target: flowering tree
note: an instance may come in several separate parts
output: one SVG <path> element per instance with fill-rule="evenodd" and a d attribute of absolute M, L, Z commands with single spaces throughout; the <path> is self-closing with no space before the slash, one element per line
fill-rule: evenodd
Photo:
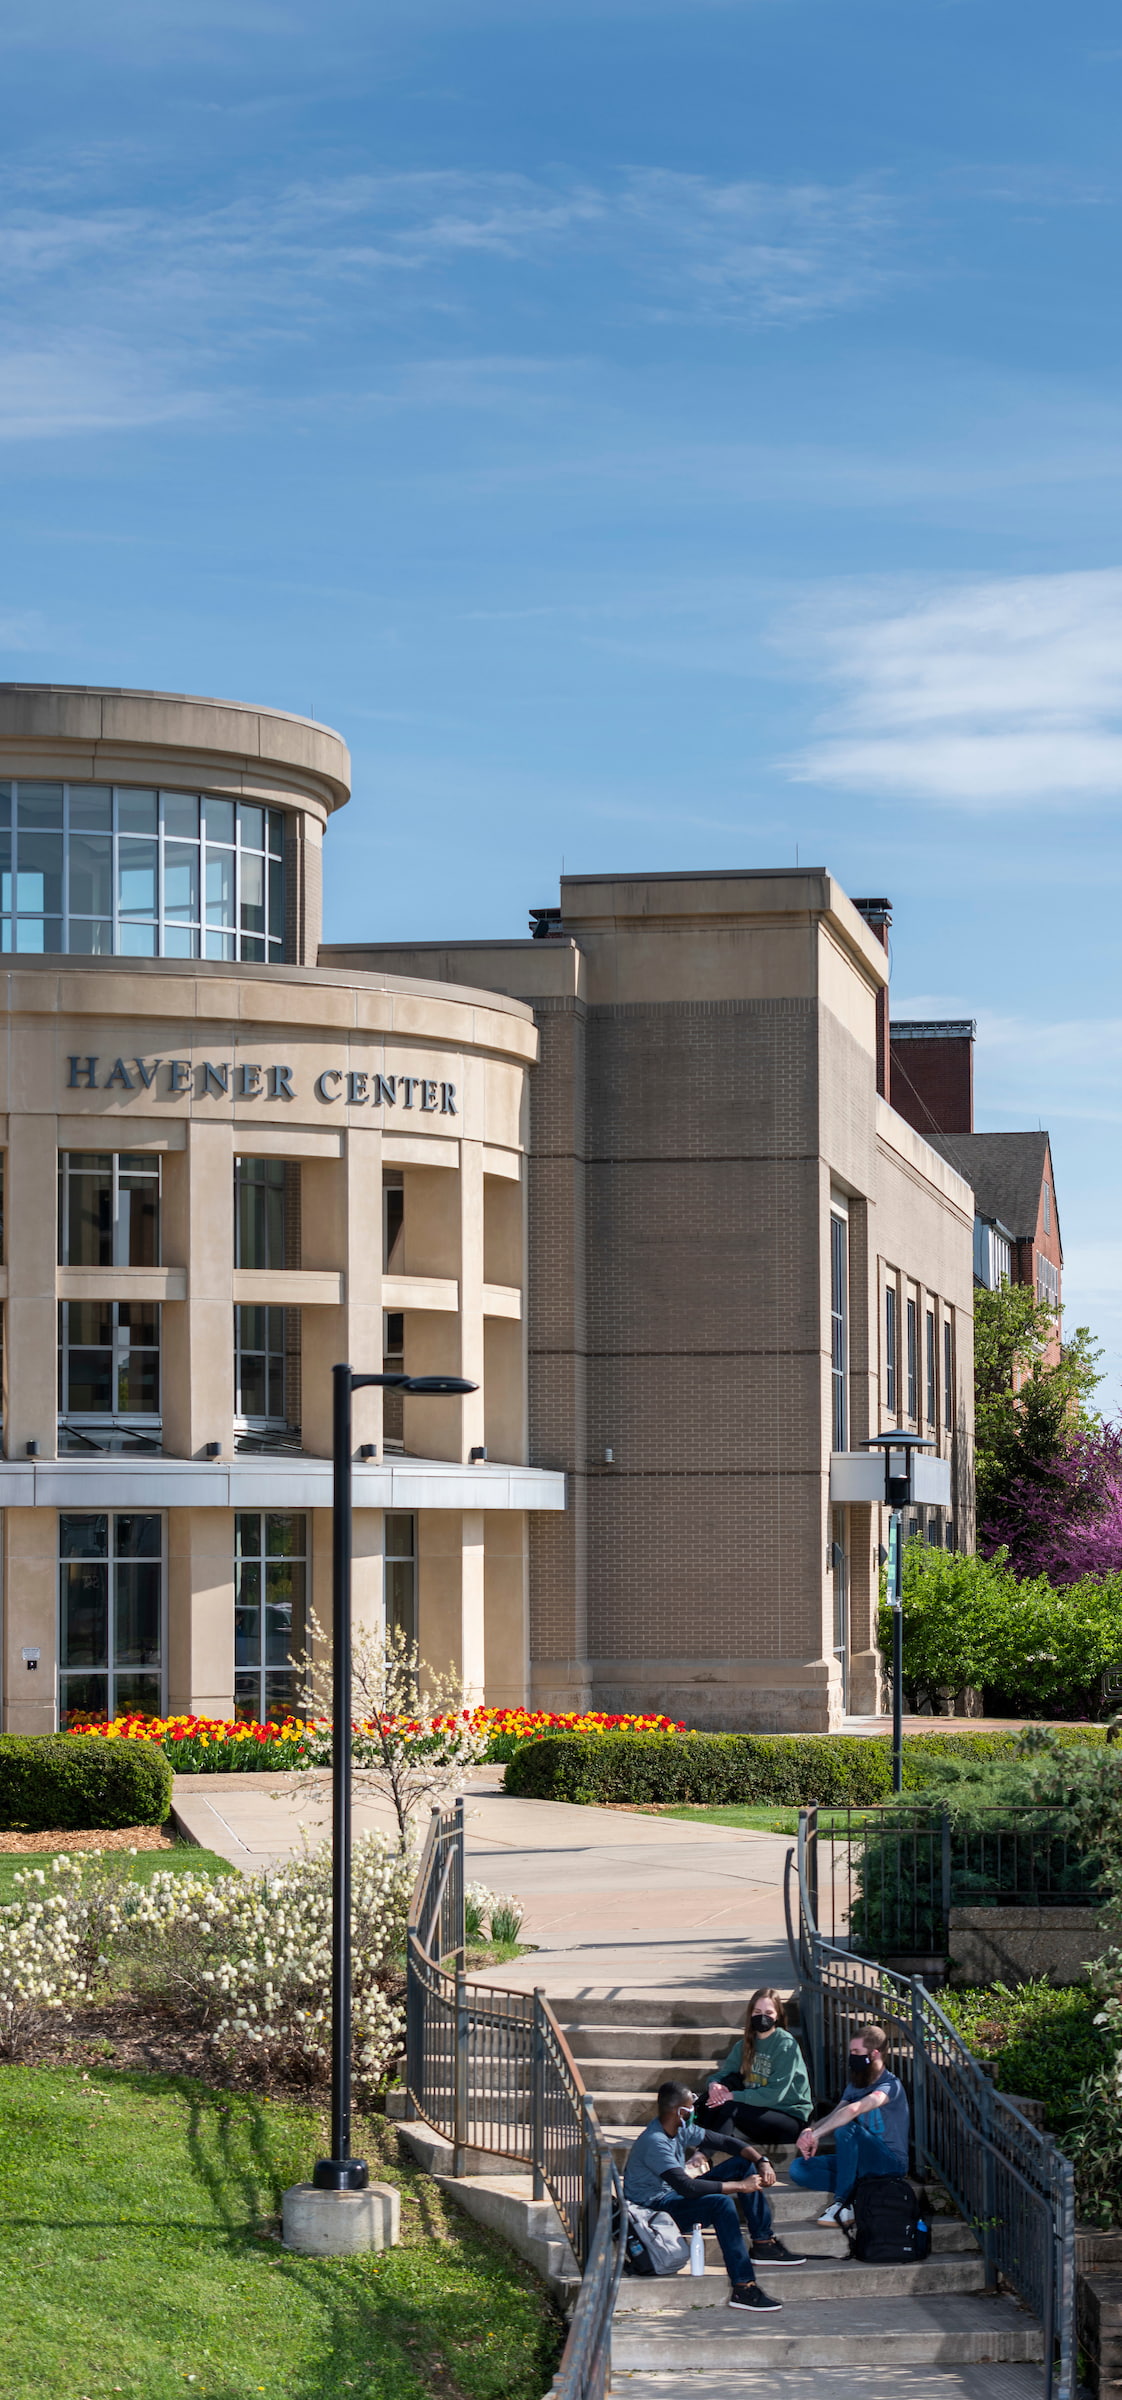
<path fill-rule="evenodd" d="M 1018 1575 L 1045 1575 L 1054 1586 L 1067 1586 L 1089 1576 L 1098 1578 L 1122 1573 L 1122 1426 L 1108 1424 L 1074 1434 L 1066 1448 L 1012 1478 L 980 1528 L 980 1544 L 988 1554 L 1005 1547 Z"/>
<path fill-rule="evenodd" d="M 423 1809 L 445 1804 L 462 1790 L 468 1771 L 485 1755 L 489 1730 L 480 1712 L 468 1709 L 463 1681 L 453 1672 L 441 1675 L 419 1659 L 417 1648 L 397 1629 L 382 1633 L 360 1625 L 352 1641 L 352 1671 L 355 1714 L 352 1750 L 353 1766 L 368 1792 L 390 1802 L 396 1818 L 401 1852 L 409 1850 L 414 1818 Z M 298 1663 L 309 1690 L 309 1713 L 317 1722 L 307 1728 L 306 1753 L 299 1763 L 323 1767 L 331 1760 L 331 1663 L 322 1626 L 313 1618 L 314 1652 Z"/>

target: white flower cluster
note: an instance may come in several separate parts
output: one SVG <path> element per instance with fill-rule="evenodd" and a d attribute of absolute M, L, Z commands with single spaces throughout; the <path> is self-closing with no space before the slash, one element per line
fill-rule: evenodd
<path fill-rule="evenodd" d="M 24 1880 L 32 1889 L 0 1913 L 0 2043 L 12 2053 L 41 2008 L 60 2006 L 107 1974 L 115 1983 L 187 2006 L 210 2026 L 216 2043 L 233 2058 L 265 2057 L 274 2071 L 318 2082 L 329 2060 L 331 2003 L 331 1854 L 325 1847 L 262 1876 L 217 1878 L 163 1871 L 141 1886 L 109 1871 L 96 1853 L 59 1861 L 50 1877 L 42 1869 Z M 358 1836 L 353 1847 L 353 1996 L 356 2069 L 365 2081 L 377 2084 L 401 2046 L 401 2013 L 383 1987 L 402 1948 L 411 1876 L 408 1864 L 382 1836 Z"/>
<path fill-rule="evenodd" d="M 517 1941 L 523 1915 L 523 1903 L 513 1895 L 494 1893 L 481 1883 L 470 1882 L 464 1886 L 465 1937 L 469 1945 L 486 1940 L 509 1942 Z"/>

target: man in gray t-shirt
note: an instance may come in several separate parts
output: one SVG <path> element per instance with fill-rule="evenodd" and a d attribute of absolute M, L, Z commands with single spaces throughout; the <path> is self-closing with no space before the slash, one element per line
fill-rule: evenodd
<path fill-rule="evenodd" d="M 858 2027 L 849 2039 L 849 2078 L 837 2107 L 815 2126 L 803 2129 L 789 2171 L 792 2185 L 834 2192 L 818 2221 L 821 2225 L 851 2222 L 850 2194 L 858 2178 L 869 2175 L 907 2175 L 909 2147 L 909 2107 L 903 2085 L 883 2063 L 887 2037 L 884 2027 L 869 2022 Z M 834 2156 L 818 2156 L 820 2138 L 831 2131 L 834 2136 Z"/>
<path fill-rule="evenodd" d="M 768 2160 L 737 2139 L 737 2155 L 714 2169 L 711 2154 L 732 2147 L 725 2137 L 686 2131 L 693 2114 L 694 2094 L 685 2086 L 668 2080 L 658 2088 L 658 2114 L 633 2143 L 624 2174 L 624 2198 L 637 2207 L 666 2212 L 684 2233 L 696 2225 L 713 2228 L 731 2283 L 729 2306 L 739 2310 L 769 2311 L 782 2304 L 760 2290 L 738 2215 L 738 2201 L 744 2203 L 755 2250 L 776 2263 L 799 2264 L 772 2235 L 770 2209 L 763 2195 L 764 2186 L 776 2180 Z M 707 2153 L 704 2174 L 690 2174 L 686 2154 Z"/>

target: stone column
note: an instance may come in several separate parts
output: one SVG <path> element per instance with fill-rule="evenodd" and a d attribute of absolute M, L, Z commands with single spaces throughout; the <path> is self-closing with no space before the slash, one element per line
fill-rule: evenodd
<path fill-rule="evenodd" d="M 52 1508 L 6 1508 L 3 1512 L 5 1697 L 4 1724 L 8 1732 L 41 1734 L 53 1731 L 56 1721 L 56 1699 L 58 1603 L 57 1514 Z M 30 1670 L 20 1655 L 24 1646 L 40 1650 L 38 1666 Z"/>
<path fill-rule="evenodd" d="M 229 1509 L 169 1509 L 168 1514 L 167 1549 L 168 1711 L 228 1718 L 233 1714 L 234 1672 L 234 1515 Z"/>
<path fill-rule="evenodd" d="M 302 1446 L 309 1454 L 324 1457 L 332 1453 L 332 1366 L 347 1360 L 358 1372 L 380 1372 L 382 1363 L 382 1142 L 380 1129 L 352 1126 L 347 1130 L 345 1156 L 339 1161 L 304 1160 L 301 1171 L 302 1266 L 307 1269 L 336 1269 L 344 1272 L 344 1300 L 339 1307 L 303 1307 L 301 1320 L 301 1386 Z M 381 1441 L 381 1392 L 357 1391 L 353 1405 L 354 1446 Z"/>
<path fill-rule="evenodd" d="M 419 1648 L 422 1659 L 437 1674 L 453 1672 L 462 1679 L 467 1703 L 482 1702 L 485 1688 L 485 1619 L 484 1512 L 463 1512 L 436 1510 L 422 1512 L 418 1518 Z"/>
<path fill-rule="evenodd" d="M 229 1122 L 190 1119 L 185 1150 L 165 1154 L 162 1244 L 166 1263 L 188 1267 L 187 1302 L 164 1303 L 162 1368 L 164 1448 L 169 1455 L 187 1458 L 203 1457 L 208 1442 L 219 1441 L 225 1458 L 232 1456 L 234 1407 L 234 1205 L 233 1182 L 234 1130 Z"/>
<path fill-rule="evenodd" d="M 525 1513 L 517 1511 L 492 1511 L 485 1514 L 485 1700 L 490 1707 L 513 1707 L 529 1705 L 529 1638 L 528 1521 Z"/>

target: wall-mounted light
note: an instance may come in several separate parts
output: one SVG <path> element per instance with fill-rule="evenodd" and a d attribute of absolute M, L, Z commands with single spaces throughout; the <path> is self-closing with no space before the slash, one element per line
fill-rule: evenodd
<path fill-rule="evenodd" d="M 221 1443 L 218 1441 L 210 1441 L 204 1445 L 204 1455 L 208 1458 L 218 1458 L 221 1454 Z"/>
<path fill-rule="evenodd" d="M 604 1451 L 604 1463 L 610 1464 L 614 1463 L 614 1449 L 611 1447 L 606 1447 Z"/>
<path fill-rule="evenodd" d="M 475 1464 L 481 1462 L 486 1462 L 488 1456 L 486 1446 L 475 1446 L 469 1449 L 469 1464 Z"/>
<path fill-rule="evenodd" d="M 28 1671 L 37 1671 L 40 1662 L 41 1652 L 39 1648 L 32 1648 L 24 1647 L 21 1654 L 24 1664 Z"/>
<path fill-rule="evenodd" d="M 367 1461 L 378 1458 L 377 1445 L 373 1443 L 365 1443 L 359 1446 L 358 1455 L 359 1459 Z"/>
<path fill-rule="evenodd" d="M 28 1440 L 26 1443 L 26 1453 L 28 1457 L 35 1458 L 39 1457 L 39 1442 L 36 1440 Z"/>

